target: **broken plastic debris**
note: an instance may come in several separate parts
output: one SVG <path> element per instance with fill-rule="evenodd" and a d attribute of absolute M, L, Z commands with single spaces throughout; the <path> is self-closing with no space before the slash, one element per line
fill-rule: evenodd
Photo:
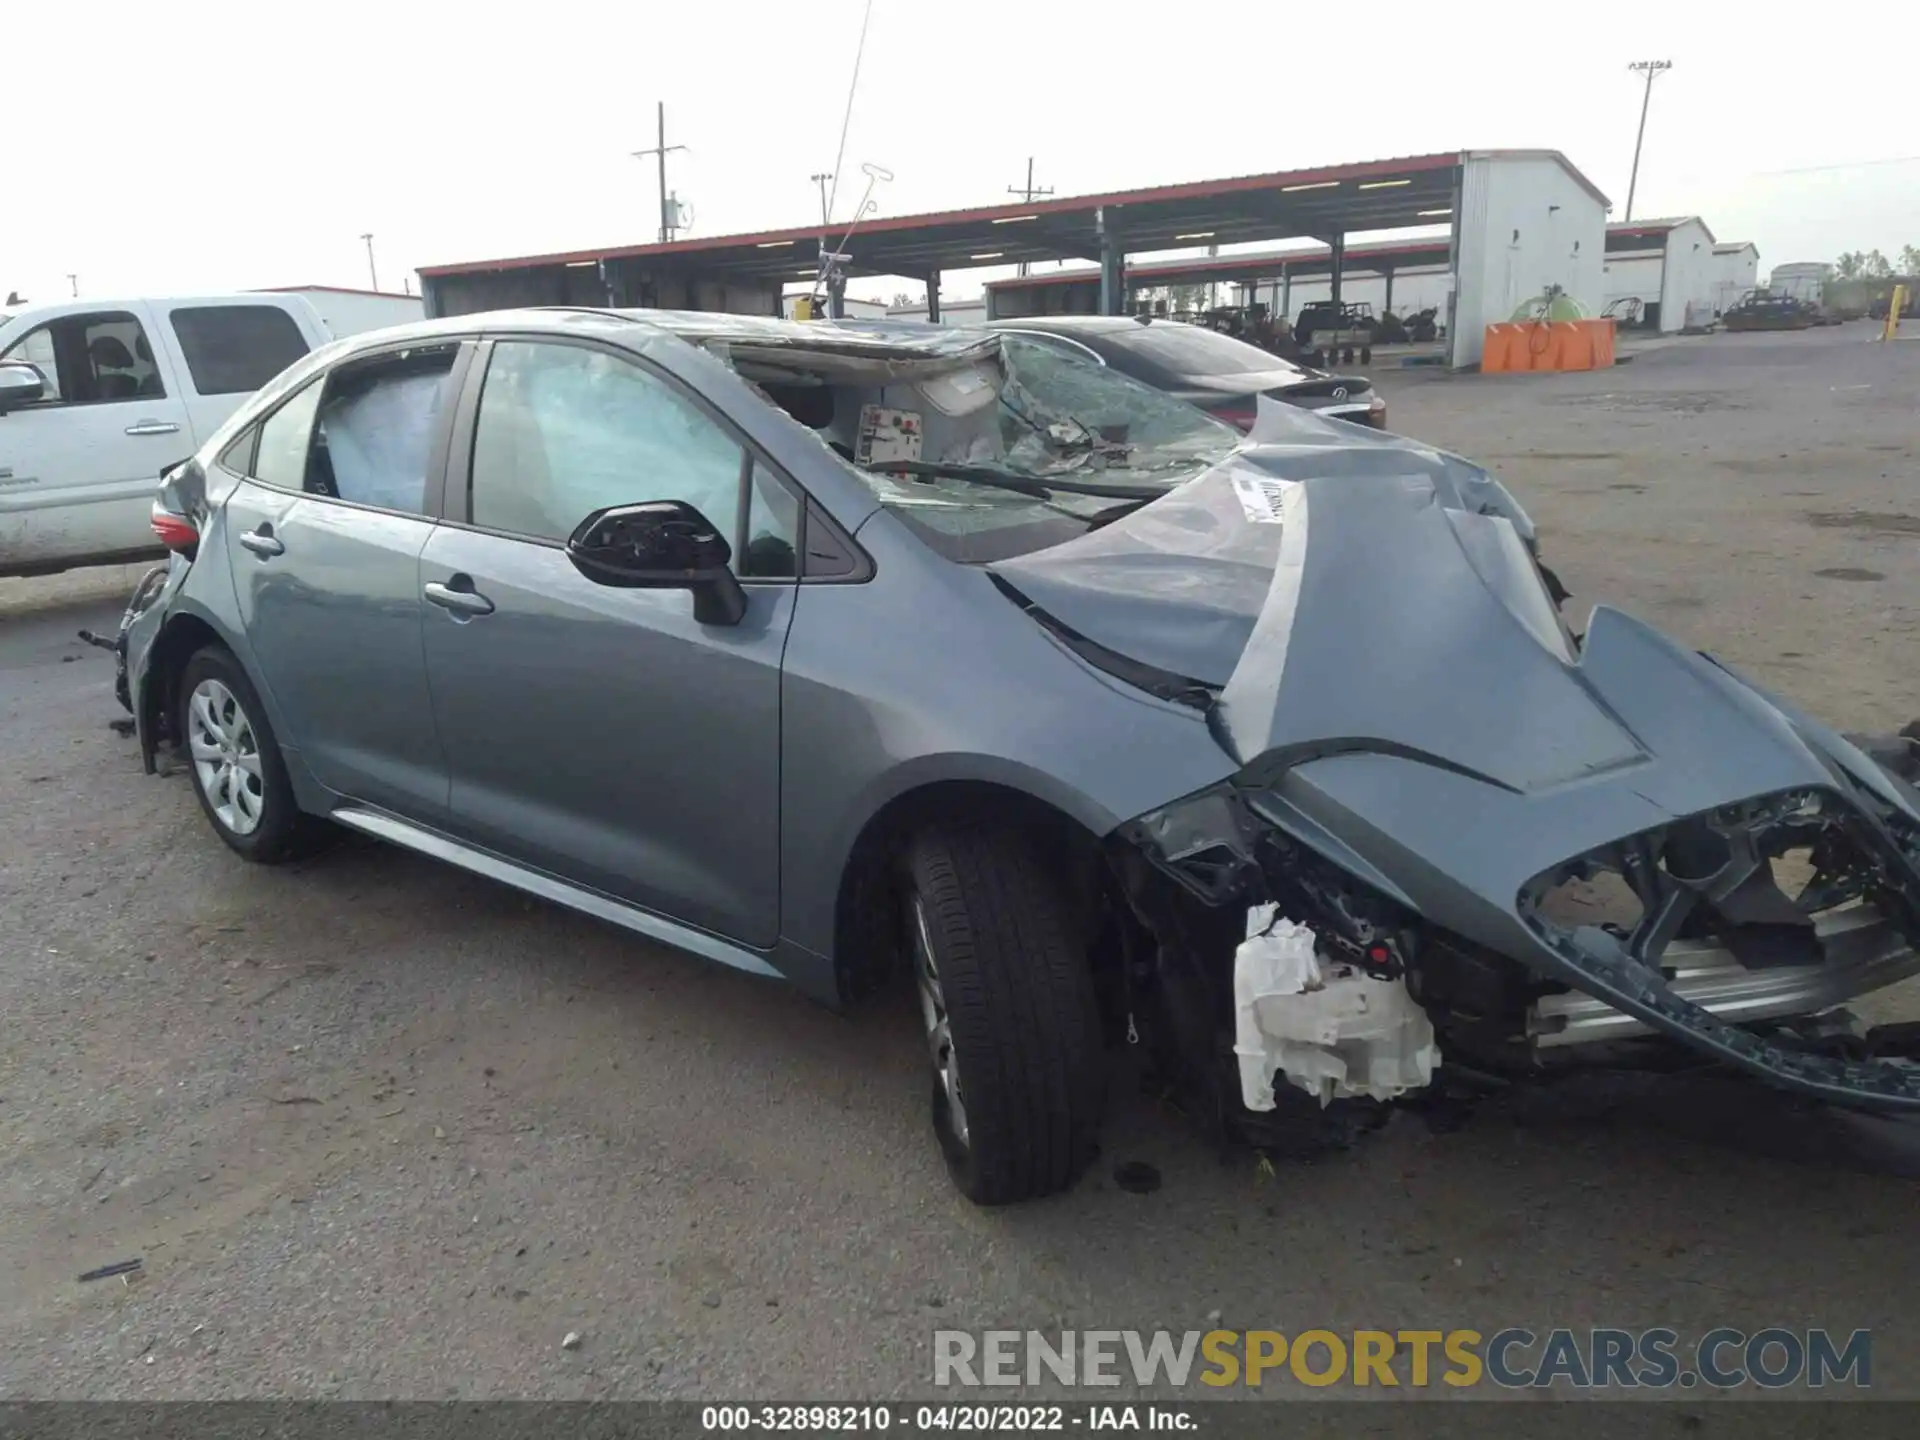
<path fill-rule="evenodd" d="M 1249 908 L 1246 939 L 1236 950 L 1234 971 L 1235 1039 L 1244 1102 L 1251 1111 L 1275 1109 L 1274 1087 L 1277 1074 L 1325 1104 L 1336 1098 L 1389 1099 L 1428 1084 L 1440 1058 L 1430 1022 L 1408 992 L 1403 979 L 1379 980 L 1347 964 L 1324 962 L 1317 953 L 1313 930 L 1280 917 L 1275 905 Z"/>
<path fill-rule="evenodd" d="M 566 1334 L 561 1343 L 561 1347 L 565 1350 L 577 1350 L 583 1341 L 580 1333 L 571 1331 Z"/>

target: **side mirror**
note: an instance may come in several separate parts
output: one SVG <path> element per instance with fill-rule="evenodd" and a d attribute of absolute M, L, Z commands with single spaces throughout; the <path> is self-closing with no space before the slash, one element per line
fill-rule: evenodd
<path fill-rule="evenodd" d="M 604 508 L 586 517 L 568 539 L 566 550 L 576 569 L 596 583 L 612 587 L 691 590 L 694 597 L 694 618 L 703 625 L 735 625 L 744 617 L 747 596 L 730 568 L 731 548 L 724 536 L 697 508 L 678 499 Z"/>
<path fill-rule="evenodd" d="M 0 414 L 6 413 L 9 409 L 43 399 L 46 392 L 45 375 L 34 364 L 18 361 L 0 361 Z"/>

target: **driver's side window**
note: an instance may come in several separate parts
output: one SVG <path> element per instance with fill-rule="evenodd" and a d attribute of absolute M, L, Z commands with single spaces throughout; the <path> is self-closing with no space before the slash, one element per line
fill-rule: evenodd
<path fill-rule="evenodd" d="M 727 430 L 669 383 L 614 354 L 576 345 L 507 341 L 495 344 L 484 382 L 475 429 L 470 480 L 470 521 L 479 527 L 548 542 L 563 542 L 588 515 L 606 507 L 670 499 L 692 504 L 727 538 L 734 552 L 733 570 L 743 578 L 789 578 L 797 574 L 797 506 L 789 493 Z"/>
<path fill-rule="evenodd" d="M 143 327 L 136 315 L 122 310 L 63 316 L 36 327 L 0 354 L 0 360 L 33 364 L 44 378 L 41 399 L 31 403 L 38 407 L 67 406 L 165 397 L 165 386 Z"/>

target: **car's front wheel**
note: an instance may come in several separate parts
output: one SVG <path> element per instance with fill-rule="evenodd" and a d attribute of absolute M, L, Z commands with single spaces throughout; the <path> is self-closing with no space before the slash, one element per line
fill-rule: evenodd
<path fill-rule="evenodd" d="M 260 863 L 277 863 L 301 852 L 315 836 L 320 823 L 298 811 L 285 765 L 262 703 L 238 661 L 223 647 L 210 645 L 195 653 L 184 666 L 177 685 L 173 734 L 179 738 L 199 802 L 219 837 L 243 858 Z"/>
<path fill-rule="evenodd" d="M 900 908 L 931 1061 L 933 1123 L 954 1180 L 977 1204 L 1002 1204 L 1054 1193 L 1070 1185 L 1094 1154 L 1105 1093 L 1104 1039 L 1092 978 L 1069 903 L 1041 852 L 1011 826 L 948 826 L 922 832 L 911 841 L 904 858 Z"/>

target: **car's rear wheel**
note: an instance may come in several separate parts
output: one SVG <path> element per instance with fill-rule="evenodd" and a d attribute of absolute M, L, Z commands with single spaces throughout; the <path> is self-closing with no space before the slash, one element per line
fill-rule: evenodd
<path fill-rule="evenodd" d="M 991 1206 L 1049 1194 L 1068 1187 L 1093 1156 L 1105 1095 L 1104 1039 L 1090 971 L 1065 894 L 1038 849 L 1011 827 L 951 826 L 920 832 L 907 847 L 901 875 L 901 914 L 931 1060 L 933 1125 L 957 1186 L 974 1202 Z"/>
<path fill-rule="evenodd" d="M 321 832 L 320 822 L 299 812 L 285 766 L 263 705 L 238 661 L 225 648 L 212 644 L 195 653 L 183 667 L 177 687 L 173 734 L 178 735 L 199 802 L 219 837 L 236 853 L 257 863 L 278 863 L 305 851 Z"/>

